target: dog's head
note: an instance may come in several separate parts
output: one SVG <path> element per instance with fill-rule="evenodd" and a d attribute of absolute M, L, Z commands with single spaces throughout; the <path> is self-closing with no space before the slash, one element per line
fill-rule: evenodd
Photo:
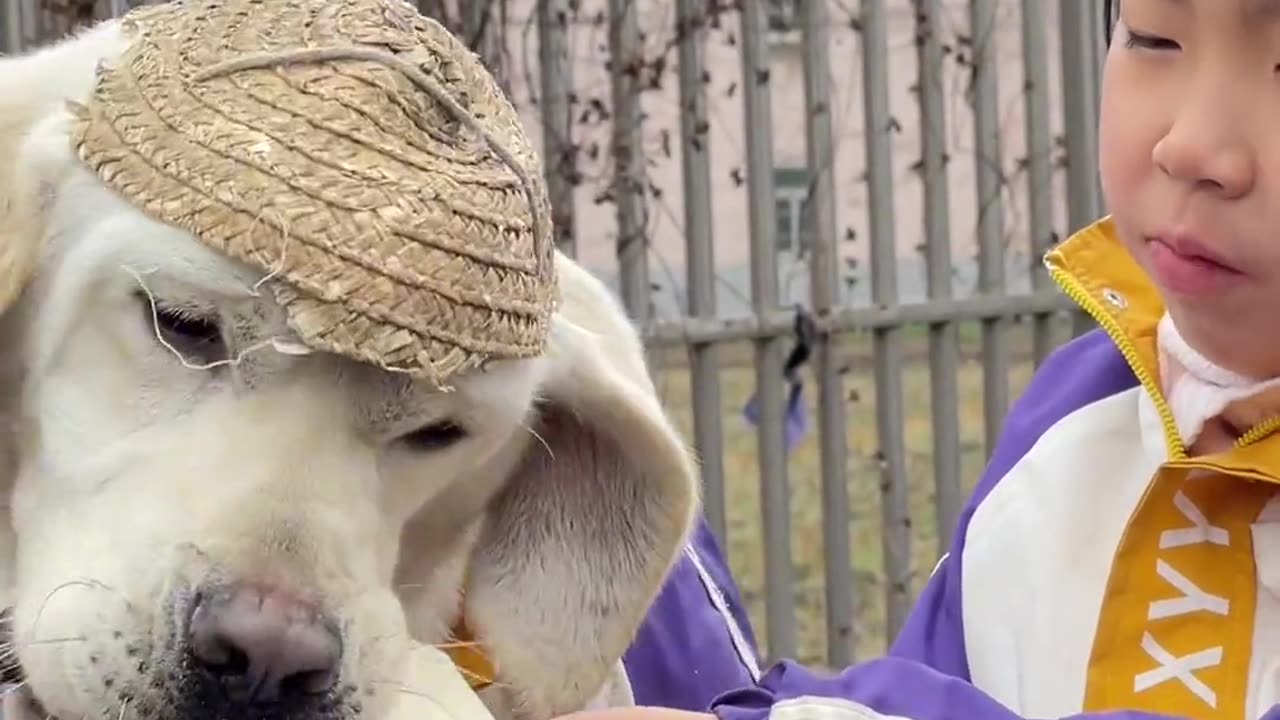
<path fill-rule="evenodd" d="M 393 373 L 299 346 L 261 273 L 230 260 L 179 229 L 151 220 L 107 187 L 74 157 L 67 104 L 88 96 L 97 64 L 120 53 L 127 40 L 110 23 L 33 55 L 0 61 L 0 478 L 10 510 L 1 526 L 11 539 L 0 558 L 0 600 L 13 607 L 13 642 L 28 683 L 49 712 L 58 717 L 212 718 L 217 717 L 340 718 L 385 716 L 400 693 L 431 694 L 401 670 L 413 641 L 447 646 L 464 624 L 497 672 L 487 698 L 492 706 L 534 718 L 575 709 L 597 691 L 625 648 L 679 550 L 696 508 L 692 462 L 657 402 L 636 333 L 604 287 L 565 257 L 556 258 L 561 298 L 544 356 L 501 362 L 457 378 L 450 393 Z"/>

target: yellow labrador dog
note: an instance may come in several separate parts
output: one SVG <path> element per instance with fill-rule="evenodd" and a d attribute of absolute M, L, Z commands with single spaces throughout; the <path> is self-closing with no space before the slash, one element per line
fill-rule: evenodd
<path fill-rule="evenodd" d="M 454 649 L 475 637 L 481 659 L 456 670 L 469 677 L 488 666 L 495 676 L 472 684 L 494 717 L 545 718 L 598 703 L 630 703 L 619 662 L 682 548 L 696 515 L 696 479 L 689 454 L 658 403 L 636 332 L 605 287 L 566 257 L 554 258 L 560 296 L 543 356 L 499 362 L 457 378 L 451 393 L 341 357 L 281 342 L 246 354 L 250 339 L 289 335 L 276 300 L 256 290 L 264 276 L 132 206 L 78 160 L 68 133 L 75 104 L 87 100 L 99 63 L 111 63 L 130 40 L 112 20 L 37 52 L 0 60 L 0 482 L 6 498 L 0 573 L 3 606 L 12 608 L 12 651 L 40 711 L 65 720 L 100 718 L 432 718 L 451 681 L 418 656 L 419 649 Z"/>

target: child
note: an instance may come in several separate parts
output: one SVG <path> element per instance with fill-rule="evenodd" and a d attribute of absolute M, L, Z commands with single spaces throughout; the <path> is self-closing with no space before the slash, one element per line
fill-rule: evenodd
<path fill-rule="evenodd" d="M 1107 715 L 1130 720 L 1167 716 L 1200 720 L 1254 720 L 1280 703 L 1280 420 L 1280 140 L 1280 3 L 1273 0 L 1123 0 L 1105 64 L 1100 129 L 1100 172 L 1110 217 L 1080 232 L 1049 254 L 1048 262 L 1059 285 L 1097 319 L 1102 328 L 1064 346 L 1048 361 L 1012 410 L 991 462 L 962 516 L 957 534 L 889 655 L 827 676 L 784 661 L 751 686 L 722 695 L 709 708 L 721 720 L 807 719 L 1016 720 Z M 667 710 L 640 708 L 588 716 L 600 720 L 708 717 Z"/>

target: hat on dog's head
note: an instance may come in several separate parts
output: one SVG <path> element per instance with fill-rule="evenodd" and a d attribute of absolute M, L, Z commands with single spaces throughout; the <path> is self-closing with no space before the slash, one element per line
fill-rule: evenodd
<path fill-rule="evenodd" d="M 308 347 L 446 384 L 450 377 L 491 360 L 539 355 L 544 348 L 557 296 L 549 205 L 537 158 L 510 103 L 477 57 L 445 29 L 399 0 L 179 0 L 135 10 L 123 20 L 132 42 L 120 60 L 100 69 L 92 99 L 79 112 L 72 136 L 80 157 L 110 186 L 147 214 L 190 232 L 215 249 L 261 270 L 285 308 L 291 327 Z"/>

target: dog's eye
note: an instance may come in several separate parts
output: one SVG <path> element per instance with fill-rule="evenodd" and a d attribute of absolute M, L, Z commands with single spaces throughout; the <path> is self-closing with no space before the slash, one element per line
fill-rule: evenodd
<path fill-rule="evenodd" d="M 220 325 L 216 320 L 180 306 L 168 306 L 157 303 L 153 305 L 151 300 L 143 296 L 147 323 L 153 326 L 159 340 L 182 357 L 187 364 L 203 367 L 225 361 L 228 355 Z"/>
<path fill-rule="evenodd" d="M 408 449 L 415 451 L 434 451 L 443 449 L 453 445 L 465 438 L 468 433 L 464 428 L 450 421 L 442 421 L 429 424 L 400 437 L 398 441 Z"/>

